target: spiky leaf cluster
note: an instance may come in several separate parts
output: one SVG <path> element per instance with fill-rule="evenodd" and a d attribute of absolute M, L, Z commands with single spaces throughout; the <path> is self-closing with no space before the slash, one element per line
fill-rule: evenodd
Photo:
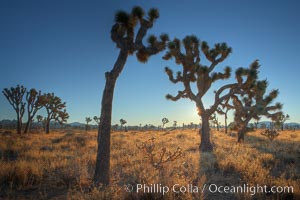
<path fill-rule="evenodd" d="M 129 54 L 136 52 L 137 59 L 141 62 L 145 63 L 151 55 L 156 54 L 164 49 L 165 49 L 166 43 L 169 40 L 167 34 L 162 34 L 159 39 L 155 36 L 151 35 L 147 40 L 148 44 L 146 47 L 143 43 L 143 39 L 146 34 L 148 29 L 152 27 L 155 20 L 159 17 L 159 13 L 157 9 L 153 8 L 149 10 L 145 18 L 145 12 L 140 6 L 135 6 L 130 13 L 123 11 L 118 11 L 115 16 L 115 23 L 112 28 L 111 33 L 111 39 L 116 43 L 117 47 L 125 51 Z M 139 25 L 137 33 L 135 35 L 135 28 Z"/>

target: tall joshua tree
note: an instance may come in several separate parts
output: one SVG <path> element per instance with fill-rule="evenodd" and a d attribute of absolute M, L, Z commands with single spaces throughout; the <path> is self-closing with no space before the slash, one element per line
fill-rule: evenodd
<path fill-rule="evenodd" d="M 237 83 L 228 84 L 221 87 L 215 91 L 215 96 L 214 101 L 209 108 L 205 108 L 203 102 L 203 98 L 214 82 L 224 79 L 228 79 L 231 74 L 231 68 L 226 66 L 223 73 L 219 72 L 213 72 L 218 64 L 219 64 L 227 58 L 231 52 L 231 48 L 226 45 L 226 43 L 221 43 L 215 44 L 214 48 L 210 48 L 206 42 L 200 42 L 197 37 L 192 35 L 193 36 L 187 36 L 181 41 L 176 38 L 168 44 L 168 51 L 163 58 L 168 60 L 174 57 L 176 64 L 182 64 L 183 70 L 178 72 L 176 77 L 174 79 L 173 71 L 167 67 L 165 69 L 170 81 L 175 84 L 179 82 L 183 84 L 184 88 L 182 91 L 178 91 L 178 93 L 175 97 L 169 94 L 165 97 L 170 100 L 176 101 L 182 98 L 188 98 L 195 102 L 198 112 L 198 114 L 201 118 L 202 122 L 202 126 L 198 133 L 201 135 L 201 142 L 199 147 L 200 151 L 212 151 L 213 149 L 210 139 L 209 117 L 216 111 L 221 102 L 222 102 L 234 93 L 237 88 L 248 85 L 254 77 L 255 73 L 249 73 L 250 71 L 245 70 L 245 73 L 237 74 Z M 200 53 L 201 49 L 209 64 L 208 66 L 200 64 Z M 194 93 L 191 87 L 191 83 L 196 83 L 197 93 Z M 246 81 L 242 78 L 246 76 Z M 183 46 L 184 50 L 181 50 Z"/>
<path fill-rule="evenodd" d="M 33 88 L 28 92 L 26 93 L 27 109 L 27 114 L 28 114 L 27 118 L 27 122 L 25 126 L 24 133 L 27 133 L 31 123 L 34 118 L 34 117 L 38 110 L 40 110 L 43 106 L 43 102 L 41 99 L 41 91 L 35 91 L 37 90 Z"/>
<path fill-rule="evenodd" d="M 23 102 L 23 97 L 26 92 L 26 88 L 25 87 L 21 85 L 17 85 L 14 89 L 14 87 L 9 88 L 11 89 L 5 88 L 4 88 L 2 92 L 13 108 L 16 112 L 17 116 L 17 133 L 20 134 L 21 134 L 22 128 L 22 120 L 25 110 L 25 102 Z"/>
<path fill-rule="evenodd" d="M 282 113 L 280 110 L 282 109 L 282 104 L 278 103 L 274 104 L 275 105 L 270 105 L 273 101 L 278 95 L 278 90 L 272 90 L 270 93 L 266 94 L 266 89 L 268 84 L 266 80 L 258 81 L 252 86 L 250 90 L 243 92 L 242 95 L 235 94 L 231 96 L 232 102 L 235 109 L 235 113 L 234 118 L 238 132 L 238 142 L 240 143 L 244 141 L 244 136 L 247 131 L 247 125 L 251 119 L 258 119 L 262 116 L 265 116 L 272 119 L 272 120 L 276 120 Z"/>
<path fill-rule="evenodd" d="M 200 150 L 205 151 L 212 151 L 213 148 L 210 141 L 210 137 L 209 118 L 216 110 L 222 99 L 220 99 L 220 93 L 227 88 L 221 87 L 216 93 L 215 102 L 209 109 L 205 109 L 202 98 L 214 82 L 221 79 L 226 79 L 230 77 L 231 68 L 226 67 L 224 73 L 213 73 L 213 71 L 218 64 L 228 57 L 231 52 L 231 48 L 227 47 L 225 43 L 215 45 L 215 48 L 210 49 L 206 42 L 200 42 L 196 36 L 190 35 L 192 36 L 187 36 L 181 41 L 176 38 L 168 44 L 168 51 L 163 58 L 168 60 L 174 57 L 176 64 L 181 64 L 183 68 L 182 72 L 178 71 L 175 79 L 173 75 L 173 71 L 166 66 L 165 70 L 171 82 L 174 83 L 182 82 L 184 86 L 184 90 L 178 92 L 178 93 L 175 97 L 169 94 L 165 97 L 170 100 L 176 101 L 182 98 L 188 98 L 195 102 L 197 107 L 198 113 L 202 120 L 202 127 L 199 131 L 201 138 Z M 201 44 L 201 48 L 207 60 L 211 63 L 208 67 L 200 64 L 200 44 Z M 195 82 L 196 82 L 198 91 L 196 95 L 191 88 L 191 83 Z M 183 45 L 184 50 L 181 49 Z"/>
<path fill-rule="evenodd" d="M 112 27 L 111 32 L 111 38 L 112 40 L 120 50 L 119 55 L 111 71 L 105 73 L 106 82 L 102 98 L 100 121 L 98 132 L 98 148 L 96 160 L 96 167 L 94 177 L 94 181 L 95 185 L 103 184 L 108 186 L 109 182 L 110 154 L 110 140 L 111 126 L 112 106 L 114 90 L 116 82 L 125 65 L 128 55 L 136 54 L 137 59 L 141 62 L 145 63 L 150 56 L 158 53 L 165 49 L 166 43 L 168 41 L 168 37 L 166 34 L 162 34 L 159 39 L 153 35 L 148 38 L 148 46 L 143 45 L 143 40 L 146 35 L 148 30 L 153 26 L 155 20 L 159 17 L 159 13 L 157 9 L 150 9 L 146 17 L 144 10 L 140 7 L 137 6 L 132 9 L 131 13 L 129 13 L 122 11 L 117 12 L 115 16 L 115 23 Z M 137 34 L 135 34 L 135 30 L 137 30 Z"/>
<path fill-rule="evenodd" d="M 69 119 L 69 115 L 66 111 L 66 102 L 62 102 L 61 98 L 58 97 L 53 94 L 55 93 L 49 93 L 42 95 L 42 97 L 44 106 L 46 109 L 46 114 L 47 112 L 45 131 L 47 133 L 49 133 L 50 125 L 50 121 L 53 120 L 62 124 L 67 121 L 68 117 Z"/>

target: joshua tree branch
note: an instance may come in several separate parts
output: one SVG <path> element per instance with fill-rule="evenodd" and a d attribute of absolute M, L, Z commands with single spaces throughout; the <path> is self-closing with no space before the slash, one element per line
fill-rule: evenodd
<path fill-rule="evenodd" d="M 187 95 L 191 100 L 196 101 L 196 96 L 192 91 L 190 85 L 190 81 L 186 80 L 182 83 L 184 83 L 185 90 Z"/>
<path fill-rule="evenodd" d="M 173 83 L 175 84 L 179 82 L 183 82 L 183 77 L 182 77 L 180 72 L 177 73 L 177 75 L 176 80 L 173 75 L 173 71 L 167 67 L 165 67 L 165 71 L 169 77 L 169 80 Z"/>
<path fill-rule="evenodd" d="M 178 91 L 178 94 L 175 96 L 173 96 L 169 94 L 166 95 L 166 98 L 170 100 L 175 101 L 179 100 L 181 98 L 188 98 L 187 93 L 186 95 L 186 90 L 182 91 Z"/>
<path fill-rule="evenodd" d="M 140 20 L 141 24 L 136 36 L 134 46 L 135 46 L 135 50 L 139 50 L 143 48 L 145 48 L 145 46 L 143 44 L 143 39 L 147 33 L 148 29 L 152 27 L 153 25 L 153 23 L 147 20 L 143 19 Z"/>

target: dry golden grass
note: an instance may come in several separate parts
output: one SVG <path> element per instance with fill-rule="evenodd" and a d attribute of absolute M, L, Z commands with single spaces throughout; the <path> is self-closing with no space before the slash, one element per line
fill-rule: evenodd
<path fill-rule="evenodd" d="M 212 130 L 212 139 L 215 152 L 199 154 L 198 148 L 200 140 L 197 130 L 149 131 L 112 132 L 111 161 L 111 185 L 105 189 L 96 188 L 92 186 L 92 179 L 95 165 L 96 149 L 96 131 L 61 130 L 48 134 L 29 134 L 21 137 L 15 134 L 0 134 L 0 199 L 132 199 L 300 199 L 300 131 L 283 131 L 272 143 L 258 131 L 248 133 L 244 144 L 236 144 L 236 138 Z M 245 183 L 249 185 L 288 186 L 293 186 L 294 194 L 283 194 L 269 195 L 262 193 L 251 195 L 247 193 L 224 194 L 212 193 L 208 191 L 195 193 L 188 192 L 180 193 L 169 192 L 165 195 L 149 193 L 126 192 L 124 185 L 149 184 L 160 184 L 171 187 L 175 184 L 185 186 L 192 184 L 201 188 L 205 184 L 211 184 L 237 186 Z M 146 153 L 136 146 L 147 142 L 154 137 L 156 159 L 163 148 L 174 153 L 179 146 L 182 150 L 182 155 L 173 161 L 164 163 L 160 169 L 156 168 L 150 161 Z"/>

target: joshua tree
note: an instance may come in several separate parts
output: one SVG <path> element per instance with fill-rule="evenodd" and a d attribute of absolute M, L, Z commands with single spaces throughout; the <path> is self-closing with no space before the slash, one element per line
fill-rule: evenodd
<path fill-rule="evenodd" d="M 228 112 L 230 110 L 234 108 L 229 106 L 225 107 L 227 106 L 221 104 L 222 108 L 219 107 L 217 110 L 218 114 L 224 115 L 225 130 L 225 134 L 229 133 L 228 132 L 228 124 L 227 126 Z"/>
<path fill-rule="evenodd" d="M 114 124 L 116 125 L 113 125 L 112 129 L 113 127 L 113 131 L 114 129 L 115 131 L 119 129 L 118 127 L 120 126 L 118 124 Z"/>
<path fill-rule="evenodd" d="M 274 105 L 270 105 L 273 101 L 278 95 L 278 90 L 272 90 L 269 94 L 265 94 L 268 84 L 266 80 L 258 81 L 252 86 L 251 90 L 246 91 L 240 95 L 236 94 L 231 96 L 232 102 L 235 109 L 235 113 L 234 118 L 236 123 L 236 127 L 238 131 L 238 141 L 239 143 L 244 141 L 244 136 L 247 131 L 247 125 L 251 119 L 259 119 L 260 116 L 265 116 L 272 119 L 272 120 L 277 119 L 280 114 L 283 114 L 279 111 L 282 107 L 282 104 L 278 103 Z"/>
<path fill-rule="evenodd" d="M 259 118 L 257 119 L 256 120 L 254 123 L 255 129 L 256 131 L 258 128 L 258 126 L 260 118 Z"/>
<path fill-rule="evenodd" d="M 213 124 L 217 127 L 217 131 L 219 131 L 219 126 L 220 124 L 217 117 L 216 113 L 214 113 L 210 116 L 209 120 L 211 120 Z"/>
<path fill-rule="evenodd" d="M 86 123 L 86 132 L 89 128 L 89 125 L 88 125 L 90 121 L 91 123 L 92 119 L 90 117 L 86 117 L 85 119 Z"/>
<path fill-rule="evenodd" d="M 97 125 L 101 124 L 100 123 L 100 117 L 94 116 L 93 118 Z"/>
<path fill-rule="evenodd" d="M 277 137 L 279 136 L 279 134 L 276 130 L 272 129 L 268 129 L 264 130 L 262 133 L 261 131 L 261 135 L 268 137 L 269 140 L 272 141 Z"/>
<path fill-rule="evenodd" d="M 45 127 L 44 120 L 43 116 L 39 115 L 37 115 L 36 119 L 37 117 L 37 122 L 40 123 L 42 123 L 42 126 L 45 131 Z"/>
<path fill-rule="evenodd" d="M 227 122 L 229 109 L 230 110 L 235 108 L 229 104 L 228 105 L 229 97 L 223 104 L 223 101 L 220 105 L 220 107 L 218 107 L 217 112 L 218 114 L 223 115 L 224 115 L 225 130 L 225 134 L 229 133 L 228 132 L 228 125 L 227 125 L 228 123 Z"/>
<path fill-rule="evenodd" d="M 41 91 L 37 92 L 33 87 L 29 92 L 26 93 L 27 109 L 28 117 L 24 132 L 25 133 L 27 133 L 31 123 L 34 118 L 34 117 L 38 110 L 40 110 L 43 106 L 43 101 L 41 98 Z"/>
<path fill-rule="evenodd" d="M 285 116 L 282 112 L 279 116 L 278 114 L 278 117 L 275 119 L 275 123 L 279 125 L 280 126 L 282 131 L 283 131 L 284 127 L 285 120 L 286 121 L 290 119 L 290 117 L 287 113 Z"/>
<path fill-rule="evenodd" d="M 173 121 L 173 127 L 176 128 L 177 126 L 177 121 Z"/>
<path fill-rule="evenodd" d="M 53 120 L 62 124 L 67 121 L 68 117 L 69 119 L 69 115 L 66 111 L 66 103 L 61 101 L 62 100 L 58 97 L 53 94 L 55 93 L 48 93 L 42 95 L 43 103 L 47 113 L 45 131 L 47 133 L 49 133 L 50 123 L 51 120 Z"/>
<path fill-rule="evenodd" d="M 200 151 L 212 151 L 213 149 L 210 139 L 209 117 L 217 110 L 221 102 L 228 98 L 231 94 L 235 92 L 236 88 L 248 86 L 251 82 L 255 75 L 250 73 L 251 70 L 244 70 L 243 73 L 236 73 L 237 83 L 229 84 L 223 86 L 216 91 L 215 92 L 215 96 L 213 104 L 209 108 L 205 108 L 203 102 L 203 97 L 211 87 L 213 83 L 219 80 L 230 78 L 231 71 L 231 67 L 225 67 L 224 72 L 213 72 L 217 65 L 227 58 L 231 52 L 231 48 L 226 45 L 226 43 L 216 44 L 214 48 L 210 48 L 206 42 L 200 42 L 197 37 L 193 36 L 186 36 L 180 43 L 180 40 L 176 38 L 168 44 L 168 51 L 163 58 L 168 60 L 174 57 L 176 64 L 181 64 L 183 68 L 182 73 L 181 71 L 177 72 L 177 75 L 174 79 L 173 71 L 167 67 L 165 69 L 170 81 L 175 84 L 179 82 L 183 84 L 184 88 L 182 91 L 178 91 L 178 93 L 175 97 L 169 94 L 165 97 L 170 100 L 176 101 L 182 98 L 188 98 L 195 102 L 198 112 L 198 114 L 201 118 L 202 126 L 198 133 L 201 135 L 201 142 L 199 147 Z M 200 45 L 201 43 L 201 49 L 204 55 L 209 62 L 209 66 L 207 66 L 200 64 Z M 191 83 L 196 83 L 197 93 L 194 93 L 191 86 Z M 246 80 L 243 80 L 243 76 L 247 76 Z M 181 49 L 183 45 L 184 50 Z"/>
<path fill-rule="evenodd" d="M 122 127 L 128 122 L 126 120 L 122 119 L 120 119 L 121 128 L 122 130 Z"/>
<path fill-rule="evenodd" d="M 163 125 L 162 126 L 164 129 L 164 125 L 168 123 L 169 121 L 167 118 L 163 118 L 162 121 Z"/>
<path fill-rule="evenodd" d="M 23 86 L 17 85 L 14 89 L 14 87 L 9 88 L 11 89 L 5 88 L 4 89 L 2 92 L 13 108 L 16 112 L 17 116 L 17 133 L 20 134 L 21 134 L 22 128 L 22 120 L 25 110 L 25 102 L 23 102 L 23 97 L 26 91 L 26 88 Z"/>
<path fill-rule="evenodd" d="M 145 14 L 143 8 L 135 6 L 130 13 L 119 11 L 115 16 L 115 23 L 112 27 L 111 32 L 111 40 L 116 43 L 116 47 L 120 49 L 118 57 L 111 71 L 105 73 L 106 82 L 102 98 L 100 122 L 98 132 L 98 148 L 96 160 L 96 165 L 94 177 L 94 181 L 95 185 L 99 185 L 101 182 L 104 186 L 109 184 L 110 152 L 110 138 L 111 126 L 112 104 L 115 85 L 117 80 L 125 65 L 128 55 L 136 54 L 137 59 L 145 64 L 150 56 L 158 53 L 165 49 L 166 43 L 168 41 L 168 37 L 166 34 L 162 34 L 159 41 L 155 36 L 150 36 L 148 39 L 148 46 L 143 45 L 143 40 L 146 35 L 148 30 L 152 27 L 155 20 L 159 17 L 159 13 L 157 9 L 150 9 L 146 18 L 144 16 Z M 137 30 L 136 36 L 135 34 L 135 30 Z"/>

